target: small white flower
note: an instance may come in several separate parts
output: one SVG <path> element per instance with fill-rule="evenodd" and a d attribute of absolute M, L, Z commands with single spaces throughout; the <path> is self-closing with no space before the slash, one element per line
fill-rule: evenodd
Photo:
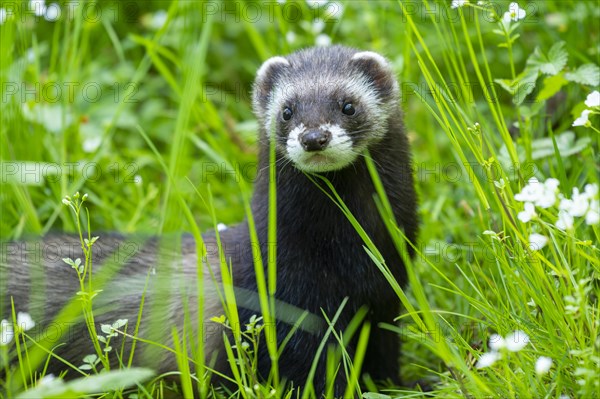
<path fill-rule="evenodd" d="M 490 352 L 482 354 L 478 361 L 477 360 L 476 368 L 483 368 L 492 366 L 500 357 L 499 353 L 497 352 Z"/>
<path fill-rule="evenodd" d="M 573 216 L 567 211 L 563 210 L 560 210 L 558 214 L 558 219 L 555 224 L 555 226 L 559 229 L 564 231 L 573 228 L 574 220 Z"/>
<path fill-rule="evenodd" d="M 554 205 L 556 201 L 556 195 L 558 190 L 559 180 L 550 177 L 546 182 L 542 184 L 534 177 L 529 180 L 527 185 L 522 189 L 520 193 L 515 194 L 514 199 L 520 202 L 530 202 L 542 208 L 548 208 Z"/>
<path fill-rule="evenodd" d="M 60 7 L 57 3 L 53 3 L 48 6 L 45 9 L 44 15 L 44 19 L 51 22 L 58 20 L 60 16 L 61 11 Z"/>
<path fill-rule="evenodd" d="M 517 330 L 512 333 L 506 336 L 505 340 L 507 349 L 512 352 L 517 352 L 521 350 L 529 343 L 529 339 L 528 335 L 524 332 L 520 330 Z"/>
<path fill-rule="evenodd" d="M 537 360 L 535 366 L 535 368 L 536 374 L 541 375 L 548 373 L 553 363 L 552 359 L 548 357 L 542 356 L 540 356 Z"/>
<path fill-rule="evenodd" d="M 506 347 L 506 343 L 503 337 L 498 334 L 494 334 L 490 336 L 489 342 L 489 346 L 492 350 L 493 351 L 498 351 Z"/>
<path fill-rule="evenodd" d="M 584 216 L 587 211 L 589 207 L 589 200 L 587 194 L 580 194 L 578 188 L 573 188 L 572 196 L 571 200 L 562 200 L 559 206 L 559 209 L 564 209 L 569 212 L 572 216 L 577 217 Z M 563 208 L 563 201 L 566 204 Z"/>
<path fill-rule="evenodd" d="M 4 23 L 7 19 L 7 13 L 5 8 L 0 8 L 0 25 L 4 24 Z"/>
<path fill-rule="evenodd" d="M 289 30 L 286 34 L 286 40 L 289 44 L 293 44 L 296 40 L 297 37 L 295 33 L 296 32 L 290 31 Z"/>
<path fill-rule="evenodd" d="M 12 340 L 14 336 L 14 333 L 13 324 L 7 320 L 3 319 L 0 323 L 0 346 L 5 346 L 9 344 Z"/>
<path fill-rule="evenodd" d="M 83 151 L 87 153 L 91 153 L 97 150 L 99 146 L 100 146 L 102 142 L 102 138 L 97 136 L 93 137 L 87 138 L 83 141 L 82 146 Z"/>
<path fill-rule="evenodd" d="M 307 0 L 307 3 L 309 7 L 314 8 L 319 8 L 323 6 L 328 3 L 328 0 Z"/>
<path fill-rule="evenodd" d="M 326 17 L 330 19 L 337 19 L 341 17 L 344 11 L 344 8 L 341 2 L 337 1 L 334 1 L 329 4 L 327 8 L 327 13 Z"/>
<path fill-rule="evenodd" d="M 227 225 L 226 225 L 223 223 L 218 223 L 217 226 L 217 230 L 220 232 L 224 231 L 228 229 Z"/>
<path fill-rule="evenodd" d="M 24 331 L 27 331 L 31 329 L 35 326 L 35 323 L 29 314 L 25 312 L 18 312 L 17 317 L 17 327 Z"/>
<path fill-rule="evenodd" d="M 150 21 L 149 26 L 151 29 L 158 30 L 164 26 L 167 20 L 168 14 L 165 10 L 159 10 L 152 14 Z"/>
<path fill-rule="evenodd" d="M 453 0 L 451 6 L 451 8 L 455 9 L 464 6 L 464 5 L 469 2 L 466 0 Z"/>
<path fill-rule="evenodd" d="M 542 249 L 547 243 L 549 239 L 545 236 L 540 234 L 534 233 L 532 233 L 529 237 L 529 246 L 530 250 L 535 251 Z"/>
<path fill-rule="evenodd" d="M 521 20 L 521 19 L 525 18 L 526 14 L 525 10 L 520 8 L 518 4 L 519 3 L 513 2 L 509 4 L 509 11 L 505 12 L 504 16 L 503 17 L 504 22 L 517 21 Z"/>
<path fill-rule="evenodd" d="M 596 91 L 594 91 L 588 95 L 585 102 L 585 105 L 590 108 L 596 107 L 600 106 L 600 92 Z"/>
<path fill-rule="evenodd" d="M 555 191 L 557 190 L 560 183 L 560 182 L 558 179 L 554 178 L 548 178 L 544 183 L 544 185 L 545 189 L 553 191 Z"/>
<path fill-rule="evenodd" d="M 141 175 L 135 175 L 134 178 L 134 184 L 135 184 L 139 185 L 143 183 L 143 179 Z"/>
<path fill-rule="evenodd" d="M 29 4 L 29 8 L 35 12 L 33 13 L 37 16 L 44 16 L 44 15 L 46 11 L 45 0 L 30 0 Z"/>
<path fill-rule="evenodd" d="M 533 219 L 537 215 L 533 204 L 527 201 L 524 205 L 524 210 L 518 213 L 517 217 L 521 222 L 526 223 Z"/>
<path fill-rule="evenodd" d="M 584 193 L 591 199 L 595 198 L 599 191 L 598 184 L 594 183 L 592 184 L 586 184 L 584 187 Z"/>
<path fill-rule="evenodd" d="M 315 45 L 317 46 L 324 47 L 331 45 L 332 40 L 331 39 L 328 35 L 324 34 L 320 34 L 316 37 L 315 41 Z"/>
<path fill-rule="evenodd" d="M 587 225 L 595 225 L 600 223 L 600 204 L 598 200 L 595 200 L 591 201 L 589 209 L 585 216 L 585 221 Z"/>
<path fill-rule="evenodd" d="M 318 18 L 317 18 L 313 20 L 313 21 L 311 29 L 314 34 L 318 34 L 322 32 L 323 31 L 325 27 L 325 23 L 322 19 Z"/>
<path fill-rule="evenodd" d="M 573 122 L 572 126 L 585 126 L 588 122 L 588 116 L 591 112 L 591 110 L 585 109 L 587 110 L 583 110 L 580 116 Z"/>
<path fill-rule="evenodd" d="M 535 176 L 529 179 L 527 184 L 522 188 L 521 192 L 514 195 L 515 200 L 522 202 L 535 202 L 538 198 L 541 193 L 543 188 Z"/>

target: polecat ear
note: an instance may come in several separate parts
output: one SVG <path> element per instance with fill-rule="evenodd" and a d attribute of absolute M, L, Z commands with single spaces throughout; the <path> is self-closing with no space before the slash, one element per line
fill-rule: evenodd
<path fill-rule="evenodd" d="M 356 52 L 352 57 L 351 63 L 359 68 L 365 75 L 371 79 L 374 86 L 380 95 L 385 96 L 392 95 L 397 89 L 397 83 L 390 62 L 384 57 L 376 52 L 368 51 Z"/>
<path fill-rule="evenodd" d="M 267 107 L 270 97 L 273 93 L 273 89 L 278 79 L 285 70 L 285 69 L 290 67 L 290 63 L 285 57 L 278 56 L 267 59 L 258 70 L 256 76 L 253 88 L 253 102 L 255 111 L 259 112 L 264 111 Z"/>

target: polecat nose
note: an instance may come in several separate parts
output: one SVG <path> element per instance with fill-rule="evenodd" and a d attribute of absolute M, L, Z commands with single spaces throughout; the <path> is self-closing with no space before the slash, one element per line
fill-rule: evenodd
<path fill-rule="evenodd" d="M 301 144 L 305 151 L 309 152 L 320 151 L 326 148 L 329 143 L 331 139 L 331 134 L 329 131 L 315 130 L 309 130 L 300 137 L 299 140 Z"/>

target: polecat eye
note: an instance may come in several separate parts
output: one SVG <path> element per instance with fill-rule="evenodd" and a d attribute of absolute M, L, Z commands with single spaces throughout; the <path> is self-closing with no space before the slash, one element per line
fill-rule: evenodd
<path fill-rule="evenodd" d="M 289 121 L 291 118 L 293 114 L 292 110 L 288 107 L 285 107 L 282 113 L 282 117 L 284 121 Z"/>
<path fill-rule="evenodd" d="M 356 111 L 352 103 L 345 103 L 342 108 L 342 112 L 346 115 L 350 115 L 348 116 L 354 115 Z"/>

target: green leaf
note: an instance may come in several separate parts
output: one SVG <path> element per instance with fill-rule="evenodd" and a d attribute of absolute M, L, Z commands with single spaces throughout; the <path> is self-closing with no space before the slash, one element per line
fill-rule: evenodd
<path fill-rule="evenodd" d="M 105 392 L 126 388 L 146 380 L 154 375 L 153 370 L 142 368 L 133 368 L 100 373 L 97 375 L 81 378 L 66 383 L 62 380 L 57 378 L 46 382 L 18 395 L 16 399 L 37 398 L 43 399 L 48 398 L 78 398 L 85 394 Z"/>
<path fill-rule="evenodd" d="M 523 102 L 527 95 L 531 93 L 534 90 L 536 81 L 538 76 L 538 70 L 534 68 L 527 68 L 513 80 L 505 79 L 495 79 L 494 81 L 513 96 L 513 104 L 519 105 Z"/>
<path fill-rule="evenodd" d="M 519 105 L 523 102 L 527 95 L 531 93 L 534 90 L 536 81 L 538 76 L 538 71 L 530 68 L 526 68 L 516 79 L 517 83 L 515 87 L 516 90 L 514 95 L 513 102 L 514 104 Z"/>
<path fill-rule="evenodd" d="M 86 363 L 90 364 L 94 364 L 99 360 L 96 354 L 90 354 L 88 355 L 87 355 L 83 358 L 83 362 Z"/>
<path fill-rule="evenodd" d="M 554 76 L 551 76 L 544 79 L 544 85 L 538 94 L 536 100 L 538 101 L 542 101 L 546 100 L 556 94 L 564 85 L 569 81 L 564 78 L 562 73 Z"/>
<path fill-rule="evenodd" d="M 113 331 L 112 330 L 111 326 L 106 324 L 102 324 L 101 327 L 101 331 L 106 334 L 109 334 Z"/>
<path fill-rule="evenodd" d="M 539 47 L 536 47 L 533 54 L 528 58 L 526 65 L 528 67 L 537 69 L 545 74 L 552 75 L 556 75 L 563 69 L 567 62 L 568 58 L 568 52 L 563 48 L 566 43 L 561 41 L 553 45 L 547 55 L 542 52 Z"/>
<path fill-rule="evenodd" d="M 576 154 L 582 151 L 590 145 L 591 139 L 588 137 L 583 137 L 577 140 L 573 131 L 566 131 L 556 136 L 555 135 L 556 145 L 559 150 L 560 156 L 563 158 Z M 546 137 L 532 141 L 532 159 L 536 160 L 556 155 L 555 154 L 554 145 L 551 138 Z"/>
<path fill-rule="evenodd" d="M 565 73 L 565 78 L 569 81 L 591 86 L 598 86 L 600 83 L 600 68 L 596 65 L 591 63 L 582 65 L 574 71 Z"/>

